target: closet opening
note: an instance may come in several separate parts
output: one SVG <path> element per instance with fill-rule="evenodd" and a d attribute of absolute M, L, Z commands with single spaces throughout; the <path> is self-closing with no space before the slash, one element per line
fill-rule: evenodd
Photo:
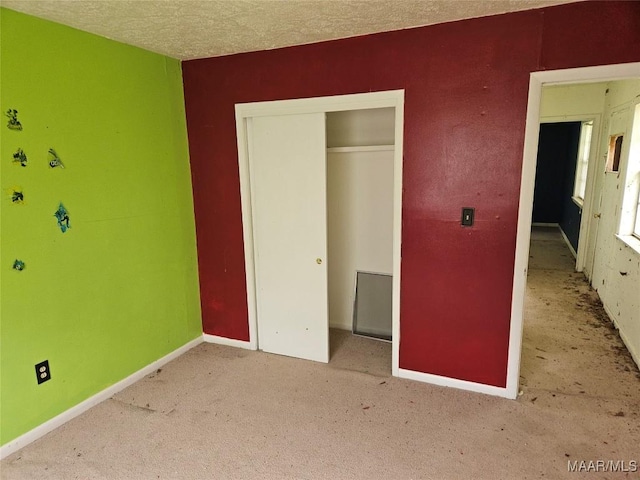
<path fill-rule="evenodd" d="M 385 375 L 399 376 L 401 224 L 404 91 L 397 90 L 336 96 L 236 104 L 236 123 L 249 320 L 249 347 L 267 352 L 326 363 L 334 367 Z M 376 367 L 358 364 L 363 359 L 376 362 Z M 356 282 L 360 296 L 356 311 Z M 355 331 L 364 335 L 354 335 L 354 313 L 357 321 Z M 366 283 L 372 278 L 386 281 Z"/>
<path fill-rule="evenodd" d="M 384 108 L 330 112 L 326 114 L 327 164 L 328 292 L 330 337 L 330 364 L 338 366 L 345 364 L 346 368 L 382 375 L 391 373 L 392 312 L 393 252 L 395 108 Z"/>

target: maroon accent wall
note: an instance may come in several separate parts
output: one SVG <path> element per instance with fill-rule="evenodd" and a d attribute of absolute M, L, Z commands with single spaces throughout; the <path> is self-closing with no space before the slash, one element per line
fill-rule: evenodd
<path fill-rule="evenodd" d="M 400 368 L 502 387 L 506 386 L 506 375 L 517 217 L 529 75 L 532 71 L 640 61 L 640 2 L 586 2 L 303 46 L 183 62 L 187 118 L 195 204 L 204 333 L 248 341 L 248 322 L 234 108 L 237 103 L 405 89 L 405 99 Z M 476 207 L 476 224 L 471 229 L 459 226 L 462 206 Z"/>

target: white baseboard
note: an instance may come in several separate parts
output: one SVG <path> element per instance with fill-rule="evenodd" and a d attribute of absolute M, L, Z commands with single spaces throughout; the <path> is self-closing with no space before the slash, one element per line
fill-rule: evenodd
<path fill-rule="evenodd" d="M 54 430 L 98 404 L 152 373 L 162 366 L 203 342 L 202 336 L 198 337 L 179 348 L 139 370 L 124 379 L 94 395 L 35 428 L 0 447 L 0 459 L 4 458 Z"/>
<path fill-rule="evenodd" d="M 211 343 L 240 348 L 251 350 L 257 350 L 257 346 L 254 345 L 254 342 L 248 341 L 244 341 L 222 337 L 214 335 L 207 334 L 203 334 L 202 338 L 205 343 Z"/>
<path fill-rule="evenodd" d="M 576 257 L 577 259 L 577 254 L 570 241 L 565 233 L 562 229 L 563 228 L 559 228 L 559 230 L 567 246 L 572 254 L 575 260 Z"/>
<path fill-rule="evenodd" d="M 627 336 L 624 330 L 620 328 L 620 326 L 615 319 L 616 318 L 605 304 L 602 302 L 605 312 L 616 328 L 625 346 L 629 352 L 636 365 L 640 368 L 640 357 L 639 353 L 633 348 L 633 344 Z"/>
<path fill-rule="evenodd" d="M 400 368 L 398 376 L 402 378 L 448 387 L 496 396 L 511 399 L 516 399 L 518 391 L 510 391 L 505 387 L 499 387 L 472 382 L 431 374 L 424 373 Z"/>
<path fill-rule="evenodd" d="M 618 329 L 619 334 L 636 365 L 640 368 L 640 356 L 637 351 L 636 351 L 632 348 L 632 344 L 629 339 L 626 335 L 624 331 L 620 329 Z"/>

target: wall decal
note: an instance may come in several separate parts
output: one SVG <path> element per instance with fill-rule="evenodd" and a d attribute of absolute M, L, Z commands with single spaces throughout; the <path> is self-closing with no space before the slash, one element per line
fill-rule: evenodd
<path fill-rule="evenodd" d="M 20 131 L 23 129 L 22 125 L 18 119 L 17 117 L 18 111 L 14 109 L 9 109 L 5 114 L 9 119 L 7 126 L 9 129 L 14 130 Z"/>
<path fill-rule="evenodd" d="M 61 167 L 59 168 L 64 168 L 64 165 L 53 148 L 49 148 L 49 166 L 52 168 Z"/>
<path fill-rule="evenodd" d="M 22 187 L 14 186 L 9 189 L 9 193 L 11 197 L 11 201 L 15 204 L 23 204 L 24 202 L 24 195 Z"/>
<path fill-rule="evenodd" d="M 11 267 L 15 270 L 20 271 L 24 270 L 26 266 L 24 261 L 17 259 L 16 259 L 13 264 L 13 267 Z"/>
<path fill-rule="evenodd" d="M 60 203 L 58 208 L 54 215 L 57 220 L 58 224 L 63 234 L 70 228 L 68 212 L 62 203 Z"/>
<path fill-rule="evenodd" d="M 23 150 L 21 148 L 17 148 L 19 149 L 13 154 L 13 162 L 17 164 L 20 164 L 20 166 L 25 167 L 27 166 L 27 157 Z"/>

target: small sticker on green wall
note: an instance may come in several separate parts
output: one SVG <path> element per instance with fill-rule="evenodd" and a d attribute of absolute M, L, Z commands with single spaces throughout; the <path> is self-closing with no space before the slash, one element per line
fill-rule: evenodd
<path fill-rule="evenodd" d="M 14 186 L 9 189 L 9 193 L 12 203 L 20 205 L 20 204 L 24 204 L 24 195 L 22 187 Z"/>
<path fill-rule="evenodd" d="M 27 156 L 24 151 L 20 148 L 18 148 L 18 149 L 13 155 L 13 163 L 20 166 L 25 167 L 27 166 L 27 162 L 28 160 Z"/>
<path fill-rule="evenodd" d="M 5 115 L 9 118 L 9 120 L 7 126 L 9 129 L 13 130 L 20 131 L 23 129 L 22 125 L 18 119 L 17 117 L 18 115 L 18 111 L 14 109 L 8 109 Z"/>
<path fill-rule="evenodd" d="M 70 227 L 70 221 L 69 217 L 68 212 L 62 203 L 60 203 L 58 208 L 54 215 L 56 217 L 58 225 L 62 232 L 65 233 Z"/>
<path fill-rule="evenodd" d="M 13 266 L 12 268 L 17 271 L 21 271 L 25 269 L 26 267 L 25 262 L 21 260 L 17 259 L 16 259 L 13 264 Z"/>
<path fill-rule="evenodd" d="M 64 168 L 64 165 L 56 152 L 53 148 L 50 148 L 48 153 L 49 153 L 48 161 L 51 168 L 55 168 L 57 167 Z"/>

